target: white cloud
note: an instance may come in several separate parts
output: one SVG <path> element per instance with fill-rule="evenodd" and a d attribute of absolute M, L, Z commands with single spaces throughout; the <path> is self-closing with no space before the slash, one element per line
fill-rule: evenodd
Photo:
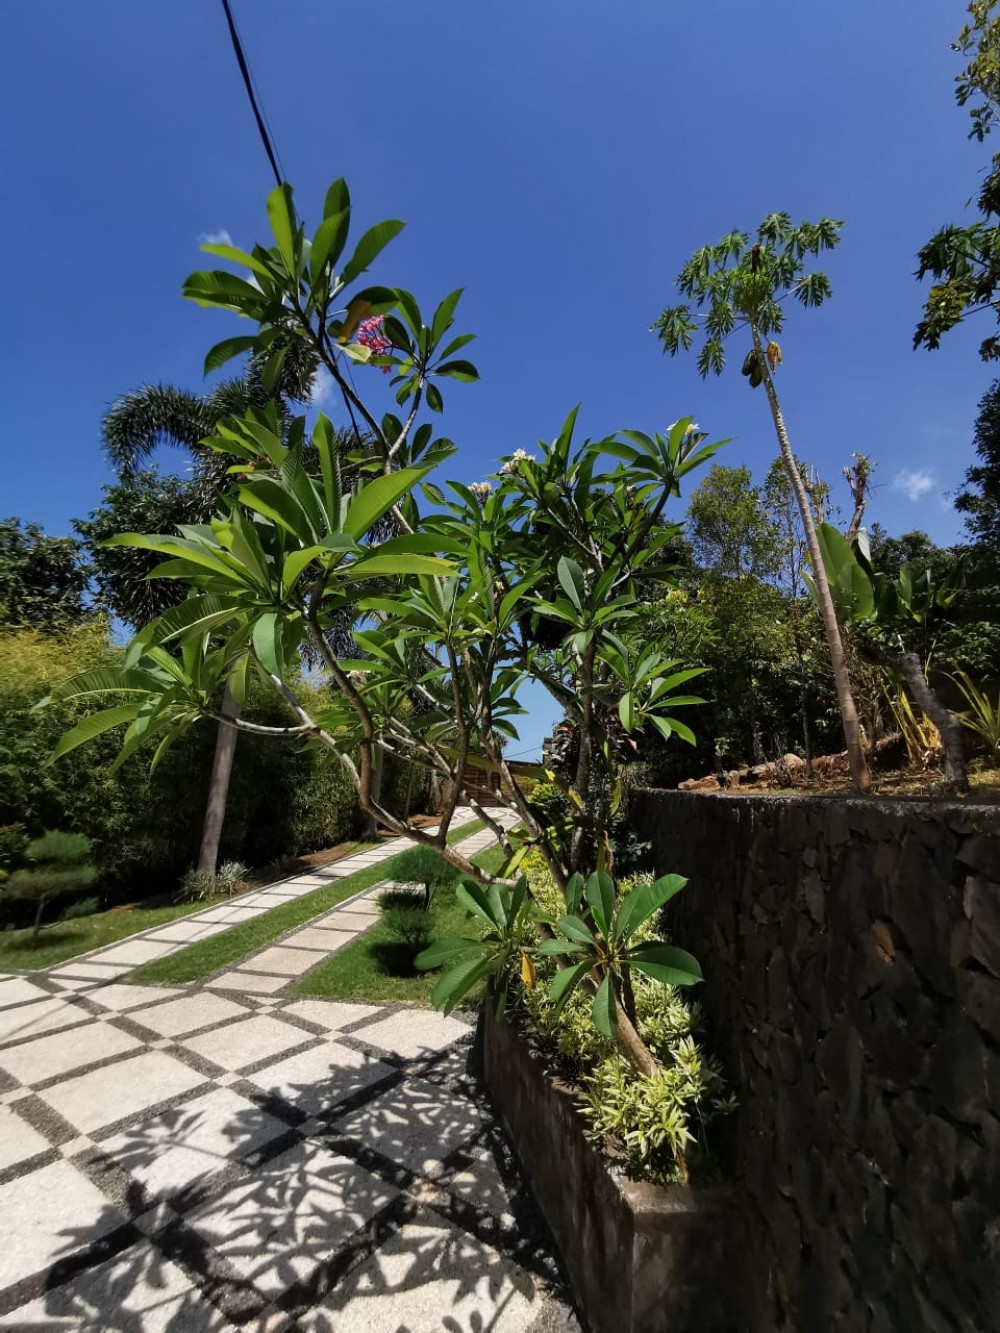
<path fill-rule="evenodd" d="M 215 232 L 206 232 L 200 233 L 198 239 L 200 244 L 216 244 L 233 245 L 231 234 L 226 229 L 221 229 Z"/>
<path fill-rule="evenodd" d="M 322 365 L 317 372 L 312 393 L 309 402 L 312 407 L 320 408 L 329 403 L 333 396 L 334 390 L 334 383 L 331 373 Z"/>
<path fill-rule="evenodd" d="M 904 469 L 895 474 L 892 481 L 892 486 L 895 491 L 913 502 L 919 501 L 924 495 L 933 490 L 936 484 L 932 473 L 927 470 Z"/>

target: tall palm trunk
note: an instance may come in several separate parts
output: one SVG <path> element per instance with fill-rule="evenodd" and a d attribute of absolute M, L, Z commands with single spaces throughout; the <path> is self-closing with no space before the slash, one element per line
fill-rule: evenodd
<path fill-rule="evenodd" d="M 216 874 L 232 769 L 238 736 L 236 728 L 220 722 L 218 726 L 217 739 L 210 780 L 197 867 L 198 872 L 212 876 Z M 227 683 L 221 710 L 224 716 L 235 719 L 239 717 L 241 710 Z"/>
<path fill-rule="evenodd" d="M 871 778 L 863 749 L 856 705 L 853 697 L 841 635 L 820 549 L 811 505 L 792 451 L 778 398 L 757 324 L 751 323 L 752 336 L 784 464 L 798 505 L 813 569 L 813 577 L 827 641 L 842 720 L 850 772 L 855 788 L 864 794 L 871 790 Z"/>

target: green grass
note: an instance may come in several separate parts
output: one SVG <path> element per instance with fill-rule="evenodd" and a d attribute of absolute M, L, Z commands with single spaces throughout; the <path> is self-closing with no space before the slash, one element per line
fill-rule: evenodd
<path fill-rule="evenodd" d="M 210 901 L 180 904 L 157 908 L 123 910 L 100 913 L 54 924 L 43 930 L 37 945 L 32 946 L 30 929 L 0 933 L 0 971 L 46 969 L 75 956 L 106 946 L 141 931 L 149 930 L 215 904 L 230 901 L 224 896 Z"/>
<path fill-rule="evenodd" d="M 333 882 L 163 958 L 142 966 L 129 974 L 128 981 L 140 984 L 172 985 L 189 983 L 205 977 L 254 953 L 278 937 L 328 911 L 346 899 L 389 877 L 391 860 L 360 870 L 342 880 Z M 449 832 L 449 842 L 468 836 L 484 826 L 478 819 Z M 367 849 L 371 844 L 359 846 L 358 851 Z"/>
<path fill-rule="evenodd" d="M 429 1006 L 431 993 L 439 972 L 420 973 L 406 966 L 406 950 L 400 947 L 397 937 L 381 920 L 373 927 L 305 976 L 290 991 L 296 995 L 334 999 L 380 1002 L 408 1002 Z M 435 893 L 429 912 L 429 940 L 468 933 L 470 926 L 468 914 L 456 901 L 454 887 L 445 887 Z M 478 866 L 493 875 L 500 870 L 504 859 L 503 848 L 493 846 L 473 858 Z M 472 992 L 467 999 L 475 1004 L 479 992 Z"/>

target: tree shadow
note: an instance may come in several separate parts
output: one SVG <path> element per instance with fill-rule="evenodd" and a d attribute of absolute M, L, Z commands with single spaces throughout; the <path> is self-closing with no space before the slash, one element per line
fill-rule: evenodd
<path fill-rule="evenodd" d="M 207 1333 L 229 1322 L 248 1329 L 279 1313 L 308 1333 L 339 1333 L 372 1325 L 412 1333 L 520 1333 L 535 1319 L 537 1299 L 559 1282 L 546 1237 L 497 1145 L 497 1128 L 466 1065 L 468 1049 L 409 1063 L 368 1062 L 334 1071 L 329 1078 L 268 1086 L 267 1073 L 251 1075 L 255 1084 L 216 1089 L 109 1138 L 76 1161 L 110 1200 L 89 1225 L 61 1229 L 58 1256 L 45 1270 L 2 1294 L 0 1329 L 97 1331 L 109 1333 Z"/>

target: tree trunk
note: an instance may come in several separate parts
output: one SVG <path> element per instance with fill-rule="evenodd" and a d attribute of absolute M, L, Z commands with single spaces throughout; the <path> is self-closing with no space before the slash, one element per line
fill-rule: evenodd
<path fill-rule="evenodd" d="M 228 793 L 238 734 L 236 728 L 219 722 L 197 868 L 199 874 L 216 875 L 220 845 L 227 804 Z M 239 717 L 241 710 L 227 684 L 222 703 L 222 715 L 235 719 Z"/>
<path fill-rule="evenodd" d="M 929 684 L 917 653 L 908 652 L 903 655 L 901 663 L 904 676 L 916 702 L 937 728 L 941 736 L 945 759 L 944 784 L 947 790 L 956 794 L 968 794 L 969 786 L 960 726 L 949 710 L 945 708 Z"/>
<path fill-rule="evenodd" d="M 381 803 L 381 791 L 385 760 L 385 750 L 380 746 L 376 746 L 371 781 L 371 789 L 370 794 L 372 802 L 376 804 Z M 379 827 L 378 822 L 371 813 L 366 813 L 362 837 L 364 841 L 373 842 L 378 841 Z"/>
<path fill-rule="evenodd" d="M 43 896 L 39 900 L 37 909 L 33 925 L 31 940 L 32 945 L 37 943 L 41 928 L 42 918 L 47 899 Z"/>
<path fill-rule="evenodd" d="M 798 505 L 813 569 L 813 578 L 825 630 L 843 726 L 850 772 L 855 788 L 864 794 L 870 791 L 871 779 L 863 749 L 856 707 L 851 688 L 840 630 L 824 567 L 811 506 L 792 451 L 773 380 L 770 374 L 762 341 L 756 325 L 752 324 L 751 330 L 778 440 L 781 453 Z"/>

